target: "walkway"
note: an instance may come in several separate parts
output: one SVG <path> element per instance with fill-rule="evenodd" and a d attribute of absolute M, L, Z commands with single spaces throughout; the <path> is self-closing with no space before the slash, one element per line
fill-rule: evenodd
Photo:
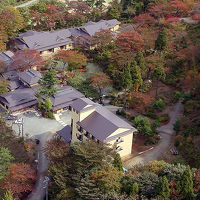
<path fill-rule="evenodd" d="M 14 7 L 17 8 L 22 7 L 26 7 L 32 4 L 37 2 L 39 0 L 33 0 L 29 1 L 20 5 Z"/>
<path fill-rule="evenodd" d="M 48 160 L 47 160 L 45 155 L 43 151 L 43 147 L 45 146 L 46 141 L 47 141 L 52 138 L 52 136 L 55 134 L 52 132 L 47 132 L 40 135 L 37 135 L 37 137 L 40 141 L 40 143 L 38 146 L 38 172 L 37 181 L 35 185 L 35 187 L 31 194 L 29 195 L 28 200 L 44 200 L 45 195 L 46 193 L 46 189 L 44 188 L 45 184 L 44 182 L 44 178 L 47 173 L 48 167 Z"/>
<path fill-rule="evenodd" d="M 173 125 L 179 117 L 181 114 L 183 110 L 183 106 L 182 103 L 179 102 L 174 106 L 172 111 L 169 114 L 170 118 L 170 122 L 166 125 L 162 126 L 157 129 L 160 133 L 161 138 L 161 142 L 154 148 L 153 149 L 148 151 L 143 154 L 133 158 L 129 160 L 124 163 L 124 167 L 128 169 L 132 168 L 134 165 L 141 164 L 145 164 L 149 162 L 150 161 L 156 160 L 158 159 L 167 151 L 171 141 L 171 138 L 173 134 Z"/>

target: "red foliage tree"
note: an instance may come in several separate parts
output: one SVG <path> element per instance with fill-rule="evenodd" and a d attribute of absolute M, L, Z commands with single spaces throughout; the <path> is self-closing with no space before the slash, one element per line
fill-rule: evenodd
<path fill-rule="evenodd" d="M 18 71 L 24 71 L 32 68 L 36 66 L 38 70 L 39 69 L 44 66 L 44 61 L 42 57 L 41 57 L 39 52 L 35 50 L 31 50 L 27 49 L 28 50 L 21 50 L 16 52 L 13 58 L 13 62 L 11 64 L 11 68 L 12 68 Z"/>
<path fill-rule="evenodd" d="M 148 13 L 143 13 L 145 14 L 141 14 L 133 18 L 135 19 L 133 19 L 134 23 L 135 23 L 150 24 L 155 22 L 155 19 Z"/>
<path fill-rule="evenodd" d="M 19 197 L 23 195 L 23 193 L 26 193 L 32 191 L 36 178 L 36 171 L 32 169 L 31 169 L 30 165 L 21 163 L 14 163 L 16 164 L 11 164 L 8 168 L 8 174 L 3 181 L 3 183 L 2 188 L 6 190 L 10 190 L 13 192 L 14 196 Z"/>
<path fill-rule="evenodd" d="M 140 34 L 133 30 L 129 31 L 119 34 L 115 42 L 117 46 L 120 50 L 122 50 L 126 52 L 132 52 L 141 50 L 143 47 L 144 42 Z"/>
<path fill-rule="evenodd" d="M 150 14 L 156 17 L 157 18 L 161 18 L 165 16 L 169 13 L 168 6 L 169 5 L 165 5 L 162 4 L 154 6 L 149 9 Z"/>
<path fill-rule="evenodd" d="M 178 0 L 175 0 L 170 2 L 170 7 L 169 5 L 170 10 L 172 13 L 173 14 L 178 17 L 187 15 L 189 10 L 191 9 L 183 2 Z"/>
<path fill-rule="evenodd" d="M 89 13 L 90 9 L 90 8 L 86 3 L 79 1 L 70 1 L 68 4 L 68 8 L 71 12 L 71 10 L 75 13 L 81 14 L 85 14 Z"/>

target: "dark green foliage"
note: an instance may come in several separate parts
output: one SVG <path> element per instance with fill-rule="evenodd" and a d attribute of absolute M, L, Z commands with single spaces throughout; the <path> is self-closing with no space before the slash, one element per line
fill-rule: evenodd
<path fill-rule="evenodd" d="M 161 122 L 167 122 L 169 119 L 169 115 L 168 114 L 164 114 L 162 115 L 157 119 Z"/>
<path fill-rule="evenodd" d="M 178 183 L 179 190 L 181 194 L 185 199 L 190 200 L 194 199 L 193 181 L 192 173 L 189 166 L 187 166 L 186 169 L 181 177 L 180 181 L 179 179 L 179 185 Z"/>
<path fill-rule="evenodd" d="M 147 197 L 154 197 L 156 195 L 156 191 L 157 187 L 159 184 L 159 179 L 157 175 L 151 172 L 145 172 L 143 173 L 134 180 L 138 183 L 139 187 L 139 193 L 146 196 Z"/>
<path fill-rule="evenodd" d="M 119 171 L 123 171 L 123 167 L 121 158 L 119 154 L 117 153 L 115 156 L 113 163 L 114 167 L 116 167 Z"/>
<path fill-rule="evenodd" d="M 167 33 L 165 29 L 163 29 L 159 34 L 155 42 L 155 48 L 156 50 L 165 51 L 168 49 L 168 37 Z"/>
<path fill-rule="evenodd" d="M 160 183 L 158 189 L 158 195 L 162 197 L 163 199 L 168 200 L 170 197 L 170 192 L 169 183 L 166 177 L 167 176 L 163 176 L 160 181 Z"/>
<path fill-rule="evenodd" d="M 139 190 L 138 184 L 135 182 L 134 184 L 133 182 L 132 189 L 132 190 L 130 194 L 132 195 L 130 196 L 134 196 L 138 194 Z"/>
<path fill-rule="evenodd" d="M 161 111 L 164 109 L 165 109 L 166 106 L 164 100 L 163 99 L 159 99 L 154 102 L 153 103 L 153 108 L 158 110 Z"/>
<path fill-rule="evenodd" d="M 126 195 L 131 195 L 131 194 L 133 191 L 133 185 L 134 181 L 132 176 L 124 176 L 121 180 L 121 193 L 128 194 Z"/>
<path fill-rule="evenodd" d="M 52 95 L 56 94 L 58 90 L 56 86 L 57 83 L 59 83 L 59 79 L 57 77 L 57 73 L 55 69 L 52 68 L 50 69 L 43 75 L 41 80 L 38 82 L 42 85 L 41 86 L 38 90 L 38 94 L 41 95 L 46 95 L 44 96 L 50 97 Z"/>
<path fill-rule="evenodd" d="M 174 123 L 173 128 L 173 129 L 176 133 L 177 135 L 180 131 L 181 126 L 181 122 L 182 121 L 178 120 Z"/>
<path fill-rule="evenodd" d="M 136 60 L 136 61 L 141 70 L 142 73 L 146 72 L 147 69 L 144 58 L 143 53 L 144 52 L 140 51 L 137 53 Z"/>
<path fill-rule="evenodd" d="M 124 69 L 124 71 L 121 75 L 121 84 L 124 89 L 130 89 L 133 85 L 132 74 L 130 65 L 127 65 Z"/>

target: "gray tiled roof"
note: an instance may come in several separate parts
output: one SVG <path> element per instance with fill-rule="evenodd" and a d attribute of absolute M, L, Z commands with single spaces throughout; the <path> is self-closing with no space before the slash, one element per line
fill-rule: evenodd
<path fill-rule="evenodd" d="M 25 33 L 19 35 L 18 39 L 22 39 L 29 49 L 34 49 L 40 51 L 41 51 L 53 48 L 59 46 L 61 46 L 72 43 L 74 42 L 69 38 L 71 36 L 71 32 L 67 29 L 62 29 L 64 30 L 53 31 L 47 32 L 43 32 L 29 31 Z"/>
<path fill-rule="evenodd" d="M 54 111 L 65 107 L 68 106 L 72 103 L 72 101 L 77 99 L 80 98 L 84 97 L 84 95 L 72 87 L 70 86 L 65 86 L 60 88 L 59 89 L 59 90 L 56 95 L 51 96 L 50 98 L 53 104 L 53 109 Z"/>
<path fill-rule="evenodd" d="M 13 52 L 9 51 L 4 51 L 6 52 L 1 52 L 0 55 L 0 61 L 2 61 L 6 63 L 7 64 L 11 63 L 12 61 L 12 57 L 14 56 Z"/>
<path fill-rule="evenodd" d="M 91 106 L 91 108 L 95 108 L 95 111 L 91 113 L 91 114 L 81 121 L 77 123 L 79 125 L 85 130 L 92 134 L 94 137 L 101 141 L 106 141 L 110 135 L 118 129 L 121 128 L 128 129 L 128 132 L 124 131 L 123 133 L 125 133 L 125 132 L 129 134 L 136 131 L 136 129 L 129 124 L 128 123 L 117 116 L 104 107 L 100 105 L 93 102 L 86 98 L 82 98 L 74 101 L 71 106 L 76 110 L 80 112 L 84 112 L 87 108 L 87 104 Z M 90 108 L 89 106 L 88 109 Z"/>
<path fill-rule="evenodd" d="M 25 82 L 30 85 L 33 84 L 37 83 L 40 79 L 41 77 L 41 76 L 40 72 L 32 69 L 31 69 L 27 70 L 28 71 L 18 73 L 19 78 L 24 82 Z"/>

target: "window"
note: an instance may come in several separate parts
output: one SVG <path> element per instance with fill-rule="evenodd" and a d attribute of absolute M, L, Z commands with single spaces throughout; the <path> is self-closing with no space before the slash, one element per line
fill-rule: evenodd
<path fill-rule="evenodd" d="M 92 134 L 92 140 L 95 140 L 95 138 Z"/>
<path fill-rule="evenodd" d="M 117 152 L 121 151 L 122 149 L 123 151 L 123 148 L 119 146 L 117 146 L 115 150 Z"/>
<path fill-rule="evenodd" d="M 122 142 L 124 142 L 124 140 L 120 137 L 116 139 L 116 143 L 118 144 Z"/>
<path fill-rule="evenodd" d="M 89 132 L 86 132 L 85 135 L 88 139 L 90 136 Z"/>
<path fill-rule="evenodd" d="M 83 141 L 83 135 L 77 134 L 76 135 L 78 140 Z"/>
<path fill-rule="evenodd" d="M 70 112 L 72 109 L 70 105 L 69 108 Z"/>

